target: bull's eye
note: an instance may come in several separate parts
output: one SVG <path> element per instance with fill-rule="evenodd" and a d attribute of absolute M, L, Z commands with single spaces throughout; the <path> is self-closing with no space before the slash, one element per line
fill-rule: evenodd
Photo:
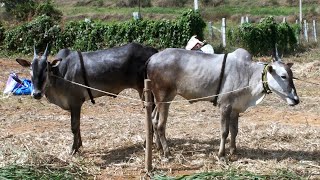
<path fill-rule="evenodd" d="M 282 79 L 286 79 L 287 77 L 283 75 L 284 76 L 281 76 Z"/>

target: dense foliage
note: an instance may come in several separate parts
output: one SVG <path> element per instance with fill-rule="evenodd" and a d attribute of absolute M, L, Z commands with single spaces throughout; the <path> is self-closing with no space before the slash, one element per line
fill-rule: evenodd
<path fill-rule="evenodd" d="M 5 30 L 2 23 L 1 22 L 0 20 L 0 46 L 3 42 L 4 38 L 4 34 Z"/>
<path fill-rule="evenodd" d="M 28 23 L 23 24 L 5 32 L 5 37 L 3 45 L 5 49 L 13 52 L 28 53 L 32 53 L 34 44 L 38 48 L 42 48 L 46 46 L 46 44 L 52 41 L 61 35 L 61 29 L 53 20 L 53 19 L 45 15 L 43 15 L 38 17 L 32 21 Z"/>
<path fill-rule="evenodd" d="M 61 11 L 54 7 L 53 3 L 49 0 L 48 0 L 44 2 L 39 4 L 36 8 L 35 11 L 35 16 L 47 15 L 48 16 L 52 17 L 54 21 L 61 21 L 63 14 Z"/>
<path fill-rule="evenodd" d="M 56 21 L 60 21 L 62 17 L 62 12 L 56 8 L 54 6 L 51 0 L 40 1 L 38 0 L 0 0 L 0 3 L 4 3 L 5 11 L 9 14 L 11 19 L 10 20 L 24 21 L 32 19 L 35 16 L 37 16 L 45 14 L 45 15 L 53 17 Z"/>
<path fill-rule="evenodd" d="M 11 15 L 16 19 L 20 21 L 28 20 L 27 19 L 28 17 L 32 17 L 35 11 L 37 4 L 34 0 L 0 0 L 0 3 L 4 3 L 5 11 Z"/>
<path fill-rule="evenodd" d="M 206 24 L 205 23 L 198 12 L 191 10 L 187 10 L 177 21 L 161 20 L 157 21 L 149 20 L 133 20 L 111 24 L 106 24 L 89 20 L 81 21 L 72 21 L 67 23 L 63 29 L 57 24 L 55 22 L 53 18 L 43 15 L 36 18 L 32 21 L 14 28 L 5 32 L 4 48 L 11 51 L 17 52 L 28 53 L 32 52 L 33 45 L 40 49 L 44 49 L 47 43 L 51 44 L 51 51 L 56 52 L 62 48 L 69 48 L 84 51 L 91 51 L 107 47 L 119 46 L 131 42 L 137 42 L 152 46 L 160 49 L 168 47 L 184 47 L 187 42 L 192 35 L 197 34 L 201 40 L 203 37 L 203 30 Z"/>
<path fill-rule="evenodd" d="M 279 51 L 283 53 L 288 53 L 293 52 L 297 45 L 297 39 L 296 35 L 298 34 L 299 30 L 299 26 L 294 26 L 296 25 L 290 26 L 287 22 L 281 23 L 276 23 L 273 17 L 269 17 L 264 19 L 260 22 L 256 24 L 248 23 L 244 23 L 237 28 L 229 30 L 227 35 L 228 37 L 228 42 L 230 46 L 235 46 L 242 47 L 246 49 L 254 55 L 270 55 L 272 50 L 276 44 Z"/>

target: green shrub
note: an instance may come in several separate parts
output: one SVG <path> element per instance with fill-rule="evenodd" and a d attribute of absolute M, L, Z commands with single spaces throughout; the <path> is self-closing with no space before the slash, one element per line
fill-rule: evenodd
<path fill-rule="evenodd" d="M 33 45 L 40 49 L 44 49 L 48 43 L 54 42 L 57 37 L 61 34 L 61 30 L 59 26 L 55 24 L 54 20 L 48 16 L 43 15 L 36 18 L 32 21 L 16 27 L 12 29 L 5 32 L 4 47 L 8 50 L 15 52 L 26 53 L 33 53 Z"/>
<path fill-rule="evenodd" d="M 275 22 L 273 17 L 269 17 L 264 19 L 260 23 L 254 24 L 248 23 L 244 23 L 236 29 L 229 29 L 227 33 L 228 40 L 229 46 L 239 46 L 244 48 L 254 55 L 270 55 L 276 44 L 279 51 L 285 53 L 289 53 L 294 51 L 297 46 L 297 42 L 296 35 L 298 30 L 299 32 L 299 27 L 295 25 L 290 27 L 287 22 L 278 24 Z"/>
<path fill-rule="evenodd" d="M 4 34 L 5 30 L 2 23 L 0 21 L 0 45 L 2 45 L 4 38 Z"/>
<path fill-rule="evenodd" d="M 57 41 L 55 45 L 55 48 L 59 49 L 64 48 L 70 47 L 70 48 L 83 51 L 90 51 L 100 49 L 104 47 L 103 36 L 105 29 L 106 31 L 105 25 L 99 22 L 96 22 L 88 20 L 89 21 L 72 21 L 67 23 L 63 31 L 57 39 Z"/>
<path fill-rule="evenodd" d="M 20 21 L 24 21 L 33 16 L 38 3 L 33 0 L 0 0 L 0 3 L 4 3 L 5 11 L 11 15 L 15 17 L 15 19 L 16 19 Z"/>
<path fill-rule="evenodd" d="M 112 47 L 122 45 L 131 42 L 136 42 L 155 47 L 160 49 L 170 47 L 184 47 L 189 39 L 193 35 L 198 35 L 199 39 L 203 39 L 203 31 L 206 25 L 199 13 L 192 10 L 187 10 L 177 21 L 167 20 L 161 20 L 157 21 L 151 20 L 133 20 L 111 24 L 105 24 L 99 21 L 95 22 L 90 20 L 80 21 L 72 21 L 67 23 L 62 30 L 54 21 L 52 17 L 43 15 L 38 17 L 29 23 L 24 24 L 10 30 L 5 33 L 4 47 L 8 50 L 16 52 L 27 53 L 31 53 L 34 44 L 38 49 L 44 49 L 47 43 L 50 43 L 52 47 L 51 50 L 54 53 L 63 48 L 69 48 L 84 51 L 91 51 L 108 47 Z"/>
<path fill-rule="evenodd" d="M 63 15 L 61 11 L 54 7 L 54 6 L 50 0 L 45 1 L 47 2 L 41 3 L 37 6 L 37 7 L 35 11 L 35 14 L 36 16 L 45 15 L 50 17 L 53 18 L 54 21 L 61 21 Z"/>

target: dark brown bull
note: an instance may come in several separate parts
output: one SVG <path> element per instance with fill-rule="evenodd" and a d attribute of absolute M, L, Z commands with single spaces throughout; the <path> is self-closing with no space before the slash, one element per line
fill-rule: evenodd
<path fill-rule="evenodd" d="M 32 63 L 21 59 L 17 59 L 18 63 L 25 67 L 32 67 L 32 77 L 33 87 L 32 96 L 36 99 L 40 99 L 44 94 L 50 102 L 55 104 L 66 110 L 71 111 L 71 127 L 74 138 L 72 149 L 72 153 L 76 153 L 82 145 L 80 130 L 80 113 L 82 105 L 89 97 L 87 89 L 67 82 L 71 81 L 85 85 L 85 79 L 87 79 L 90 86 L 97 89 L 115 94 L 119 94 L 123 89 L 130 88 L 136 89 L 141 97 L 143 92 L 144 84 L 145 64 L 149 57 L 157 52 L 155 48 L 146 47 L 136 43 L 131 43 L 126 45 L 105 50 L 101 50 L 92 52 L 86 52 L 80 53 L 66 49 L 60 50 L 54 61 L 50 62 L 47 59 L 48 53 L 47 48 L 41 57 L 37 56 L 35 49 Z M 92 90 L 92 97 L 98 97 L 106 95 L 104 93 Z M 82 55 L 83 61 L 83 69 L 79 59 Z M 87 71 L 84 78 L 83 70 Z"/>

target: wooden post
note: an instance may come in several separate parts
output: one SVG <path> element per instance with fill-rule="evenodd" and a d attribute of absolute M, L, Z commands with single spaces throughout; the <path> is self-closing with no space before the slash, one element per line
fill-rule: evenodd
<path fill-rule="evenodd" d="M 317 21 L 313 20 L 313 29 L 314 41 L 317 42 L 317 35 L 316 22 Z"/>
<path fill-rule="evenodd" d="M 145 158 L 145 169 L 148 173 L 152 168 L 152 143 L 153 139 L 152 128 L 152 120 L 151 116 L 152 112 L 152 103 L 150 86 L 151 81 L 149 79 L 145 79 L 144 84 L 144 89 L 145 103 L 144 103 L 146 111 L 145 125 L 146 139 Z"/>
<path fill-rule="evenodd" d="M 223 47 L 226 47 L 226 19 L 224 18 L 222 18 L 222 25 L 221 29 L 222 37 L 222 43 Z"/>

